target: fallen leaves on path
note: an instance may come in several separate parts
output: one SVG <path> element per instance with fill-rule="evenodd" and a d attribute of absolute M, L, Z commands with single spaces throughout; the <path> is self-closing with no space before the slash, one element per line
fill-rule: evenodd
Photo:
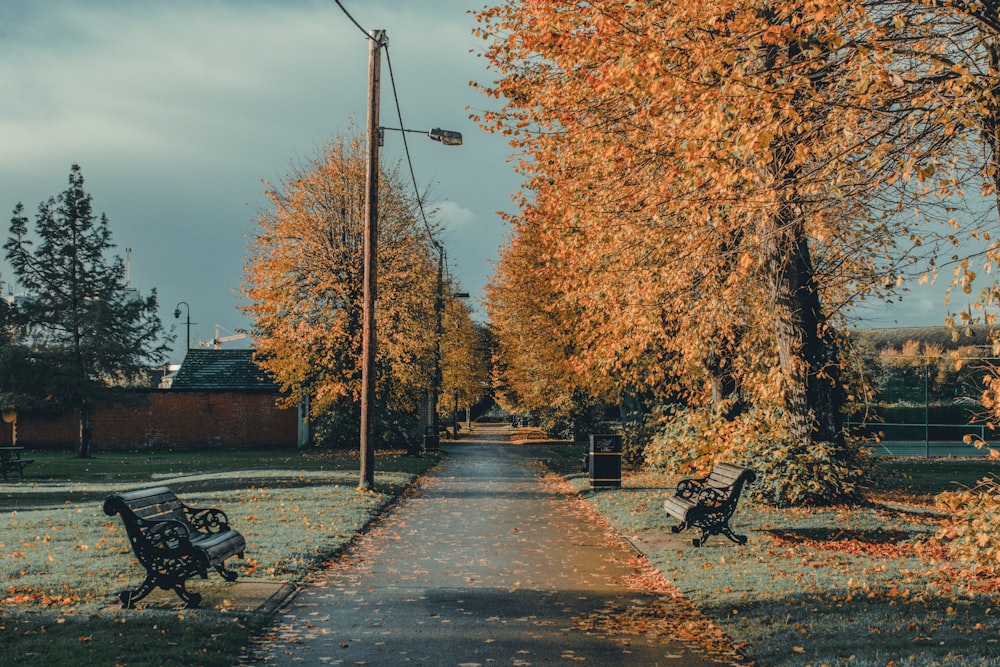
<path fill-rule="evenodd" d="M 630 572 L 621 579 L 622 587 L 643 595 L 620 603 L 609 601 L 605 608 L 576 619 L 577 626 L 580 630 L 598 632 L 612 636 L 649 635 L 675 639 L 701 650 L 713 659 L 728 662 L 733 665 L 745 666 L 755 664 L 740 653 L 740 645 L 733 643 L 714 619 L 702 613 L 668 580 L 610 526 L 606 520 L 559 475 L 548 473 L 541 475 L 541 482 L 552 491 L 566 495 L 575 505 L 576 510 L 586 515 L 589 520 L 603 529 L 609 547 L 624 548 L 636 554 L 627 561 Z"/>

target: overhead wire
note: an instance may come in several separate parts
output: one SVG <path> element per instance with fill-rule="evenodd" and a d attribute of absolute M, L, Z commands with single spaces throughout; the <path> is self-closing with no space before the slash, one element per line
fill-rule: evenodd
<path fill-rule="evenodd" d="M 367 39 L 371 38 L 367 30 L 364 29 L 358 21 L 353 18 L 353 17 L 346 9 L 339 0 L 333 0 L 336 4 L 350 21 L 358 28 Z"/>
<path fill-rule="evenodd" d="M 426 216 L 422 198 L 420 194 L 413 167 L 405 129 L 401 133 L 403 140 L 404 152 L 409 170 L 420 215 L 428 236 L 433 246 L 443 253 L 443 247 L 440 242 L 436 240 Z M 387 45 L 385 48 L 386 58 L 392 92 L 400 128 L 405 128 L 401 112 L 401 108 L 395 81 L 391 58 Z"/>
<path fill-rule="evenodd" d="M 429 222 L 427 218 L 423 202 L 416 179 L 401 112 L 401 107 L 395 81 L 391 58 L 387 44 L 383 44 L 385 51 L 391 87 L 397 115 L 402 134 L 404 151 L 414 191 L 419 212 L 427 235 L 433 247 L 441 254 L 442 262 L 446 261 L 444 247 L 435 237 Z M 366 39 L 372 38 L 368 31 L 351 15 L 339 0 L 333 0 L 349 20 L 365 35 Z M 374 137 L 370 140 L 381 140 Z"/>

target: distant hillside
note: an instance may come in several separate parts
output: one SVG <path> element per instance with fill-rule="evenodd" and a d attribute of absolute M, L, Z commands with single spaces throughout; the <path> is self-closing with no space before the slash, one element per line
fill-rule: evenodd
<path fill-rule="evenodd" d="M 860 329 L 851 330 L 850 338 L 859 346 L 879 350 L 890 348 L 900 349 L 907 341 L 915 341 L 932 344 L 946 350 L 950 350 L 972 346 L 989 346 L 988 329 L 983 326 L 957 328 L 953 329 L 945 326 L 907 327 Z"/>

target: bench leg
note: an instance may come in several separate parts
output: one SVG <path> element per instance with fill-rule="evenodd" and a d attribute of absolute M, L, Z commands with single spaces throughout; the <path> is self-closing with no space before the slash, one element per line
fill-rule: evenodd
<path fill-rule="evenodd" d="M 198 593 L 186 591 L 185 582 L 186 581 L 182 580 L 172 587 L 174 591 L 185 604 L 185 608 L 195 608 L 199 606 L 202 600 L 202 595 Z"/>
<path fill-rule="evenodd" d="M 175 592 L 188 609 L 198 607 L 202 600 L 201 594 L 187 591 L 185 585 L 185 580 L 181 579 L 172 585 L 168 584 L 162 586 L 155 574 L 148 574 L 145 580 L 137 589 L 124 591 L 118 595 L 124 609 L 133 609 L 136 603 L 142 600 L 158 586 Z"/>
<path fill-rule="evenodd" d="M 228 569 L 223 566 L 225 565 L 220 563 L 219 565 L 215 566 L 216 571 L 222 576 L 224 580 L 230 582 L 235 581 L 238 577 L 238 573 L 234 571 Z"/>
<path fill-rule="evenodd" d="M 738 535 L 733 532 L 727 521 L 727 523 L 722 526 L 721 531 L 722 534 L 735 543 L 739 545 L 743 545 L 747 543 L 748 539 L 746 535 Z"/>
<path fill-rule="evenodd" d="M 119 598 L 122 604 L 122 609 L 133 609 L 135 604 L 144 598 L 156 588 L 155 578 L 152 574 L 148 574 L 146 578 L 143 582 L 137 589 L 124 591 L 119 594 Z"/>
<path fill-rule="evenodd" d="M 704 545 L 710 535 L 719 534 L 723 535 L 738 545 L 743 545 L 747 543 L 748 539 L 746 535 L 738 535 L 734 533 L 727 522 L 719 522 L 721 523 L 701 527 L 701 534 L 698 538 L 692 539 L 693 547 L 699 547 Z"/>
<path fill-rule="evenodd" d="M 701 533 L 699 537 L 693 539 L 692 542 L 693 546 L 697 548 L 703 546 L 711 535 L 718 532 L 711 527 L 701 526 Z"/>

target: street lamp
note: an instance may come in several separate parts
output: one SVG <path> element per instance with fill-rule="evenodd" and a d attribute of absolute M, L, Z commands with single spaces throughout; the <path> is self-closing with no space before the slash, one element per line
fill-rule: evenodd
<path fill-rule="evenodd" d="M 457 385 L 453 390 L 454 403 L 453 408 L 453 438 L 458 439 L 459 421 L 458 413 L 459 407 L 459 391 Z M 468 292 L 455 292 L 453 296 L 457 299 L 468 299 L 470 296 Z"/>
<path fill-rule="evenodd" d="M 442 351 L 441 344 L 443 336 L 444 282 L 445 249 L 441 243 L 432 239 L 435 248 L 438 252 L 438 262 L 437 291 L 435 305 L 436 324 L 435 341 L 435 363 L 432 393 L 429 399 L 428 410 L 431 422 L 430 429 L 430 434 L 425 434 L 424 449 L 437 449 L 440 430 L 440 419 L 438 402 L 443 390 Z M 457 292 L 453 294 L 457 298 L 469 298 L 469 294 L 465 292 Z M 453 434 L 457 439 L 457 425 Z"/>
<path fill-rule="evenodd" d="M 190 316 L 190 308 L 188 302 L 180 301 L 175 308 L 174 315 L 175 319 L 179 319 L 181 314 L 180 305 L 185 306 L 186 312 L 187 344 L 186 350 L 190 348 L 190 329 L 191 325 Z"/>
<path fill-rule="evenodd" d="M 453 146 L 462 145 L 462 137 L 461 133 L 447 130 L 443 130 L 439 128 L 434 128 L 427 134 L 431 139 L 443 143 L 444 145 Z"/>
<path fill-rule="evenodd" d="M 444 130 L 440 128 L 435 128 L 427 132 L 403 128 L 381 126 L 378 128 L 379 134 L 379 146 L 384 145 L 384 130 L 391 130 L 406 133 L 424 134 L 433 140 L 448 146 L 460 146 L 463 142 L 463 138 L 461 133 L 456 131 Z"/>
<path fill-rule="evenodd" d="M 374 486 L 374 418 L 376 363 L 376 333 L 375 306 L 377 295 L 378 190 L 378 179 L 379 149 L 382 133 L 379 122 L 380 72 L 381 49 L 389 43 L 385 30 L 369 30 L 369 62 L 367 136 L 365 223 L 363 242 L 364 277 L 363 284 L 361 406 L 360 441 L 360 490 L 372 490 Z M 445 145 L 461 145 L 461 134 L 436 128 L 427 135 Z"/>

